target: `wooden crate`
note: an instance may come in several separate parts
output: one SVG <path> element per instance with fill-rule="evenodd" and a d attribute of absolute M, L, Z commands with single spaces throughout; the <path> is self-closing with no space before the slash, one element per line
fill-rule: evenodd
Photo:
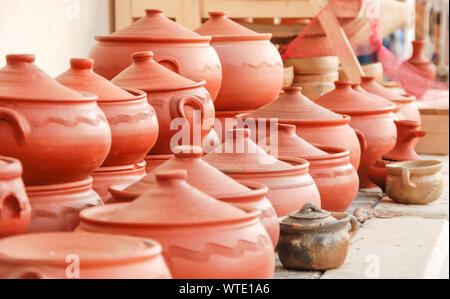
<path fill-rule="evenodd" d="M 419 154 L 428 154 L 449 155 L 449 109 L 444 109 L 426 108 L 420 110 L 422 118 L 422 129 L 426 132 L 426 136 L 420 139 L 418 144 L 416 150 Z"/>

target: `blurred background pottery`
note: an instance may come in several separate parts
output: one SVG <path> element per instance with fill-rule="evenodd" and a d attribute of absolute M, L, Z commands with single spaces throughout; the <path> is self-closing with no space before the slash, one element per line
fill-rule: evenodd
<path fill-rule="evenodd" d="M 211 95 L 212 99 L 216 98 L 220 88 L 222 79 L 222 70 L 219 58 L 214 48 L 209 45 L 211 36 L 202 36 L 163 16 L 163 11 L 156 9 L 148 9 L 144 18 L 108 36 L 102 36 L 96 37 L 97 43 L 92 49 L 89 56 L 96 62 L 94 69 L 95 72 L 109 80 L 113 78 L 132 63 L 131 57 L 132 53 L 152 50 L 155 54 L 155 60 L 169 69 L 193 80 L 205 80 L 207 89 Z"/>
<path fill-rule="evenodd" d="M 411 64 L 419 70 L 419 74 L 429 80 L 434 81 L 436 77 L 437 70 L 435 64 L 433 63 L 425 56 L 423 51 L 425 44 L 424 40 L 416 40 L 412 42 L 413 50 L 412 56 L 406 61 Z"/>
<path fill-rule="evenodd" d="M 26 230 L 30 221 L 31 213 L 31 208 L 26 194 L 24 185 L 21 177 L 22 173 L 22 168 L 20 163 L 18 160 L 6 157 L 0 156 L 0 238 L 22 233 Z"/>

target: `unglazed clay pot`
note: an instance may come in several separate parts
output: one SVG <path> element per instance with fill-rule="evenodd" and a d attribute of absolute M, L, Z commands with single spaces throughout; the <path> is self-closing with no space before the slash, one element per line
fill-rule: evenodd
<path fill-rule="evenodd" d="M 215 100 L 220 89 L 222 78 L 222 70 L 219 58 L 214 48 L 209 45 L 210 36 L 202 36 L 163 16 L 163 11 L 155 9 L 148 9 L 144 18 L 108 36 L 95 37 L 98 42 L 89 53 L 96 63 L 94 68 L 95 72 L 110 80 L 132 63 L 131 57 L 132 53 L 151 50 L 155 53 L 155 60 L 170 69 L 190 79 L 206 81 L 206 88 Z"/>
<path fill-rule="evenodd" d="M 347 149 L 326 146 L 312 145 L 308 143 L 297 135 L 295 125 L 278 124 L 278 155 L 283 156 L 292 156 L 306 159 L 310 164 L 309 171 L 320 193 L 321 203 L 322 208 L 334 212 L 343 212 L 350 206 L 358 193 L 359 183 L 357 172 L 350 162 L 350 153 Z"/>
<path fill-rule="evenodd" d="M 87 233 L 60 233 L 29 234 L 0 240 L 0 278 L 19 279 L 151 279 L 167 279 L 172 277 L 161 254 L 162 248 L 157 242 L 148 239 Z"/>
<path fill-rule="evenodd" d="M 301 210 L 291 213 L 288 218 L 284 219 L 280 225 L 281 232 L 280 239 L 277 248 L 280 260 L 284 267 L 290 269 L 317 270 L 324 270 L 338 268 L 345 262 L 350 244 L 350 240 L 358 230 L 359 224 L 356 218 L 346 213 L 331 213 L 321 209 L 311 203 L 306 203 Z"/>
<path fill-rule="evenodd" d="M 146 163 L 147 162 L 143 161 L 132 165 L 113 167 L 102 167 L 97 170 L 93 175 L 93 189 L 100 197 L 105 204 L 110 203 L 112 197 L 109 191 L 110 186 L 114 185 L 121 188 L 125 188 L 143 178 L 146 174 Z"/>
<path fill-rule="evenodd" d="M 386 169 L 386 165 L 394 162 L 403 161 L 421 160 L 421 157 L 415 152 L 414 147 L 417 139 L 425 136 L 425 132 L 418 129 L 420 126 L 418 122 L 406 120 L 399 121 L 395 121 L 397 129 L 397 139 L 396 144 L 393 150 L 386 154 L 373 165 L 369 168 L 369 179 L 385 191 L 385 185 L 387 173 Z"/>
<path fill-rule="evenodd" d="M 111 143 L 111 134 L 109 126 L 104 114 L 96 103 L 97 97 L 92 95 L 86 97 L 75 91 L 65 87 L 50 77 L 34 64 L 35 56 L 30 54 L 6 55 L 7 65 L 0 70 L 0 154 L 13 157 L 19 159 L 24 167 L 23 179 L 26 186 L 45 185 L 72 182 L 88 178 L 92 172 L 102 164 L 108 153 Z"/>
<path fill-rule="evenodd" d="M 218 96 L 214 103 L 216 110 L 223 111 L 234 111 L 251 110 L 256 109 L 276 99 L 283 83 L 283 64 L 280 55 L 274 45 L 270 41 L 272 34 L 259 34 L 227 18 L 225 12 L 209 12 L 211 18 L 195 31 L 204 36 L 212 36 L 211 44 L 215 49 L 219 56 L 222 67 L 222 83 Z"/>
<path fill-rule="evenodd" d="M 33 232 L 72 231 L 75 229 L 79 222 L 79 212 L 85 208 L 95 206 L 104 205 L 97 193 L 92 190 L 92 177 L 81 181 L 63 184 L 42 186 L 32 186 L 25 188 L 32 208 L 31 220 L 27 230 L 28 233 Z"/>
<path fill-rule="evenodd" d="M 142 161 L 147 154 L 156 142 L 158 135 L 158 121 L 154 109 L 148 104 L 145 93 L 137 90 L 130 90 L 126 91 L 121 89 L 99 75 L 95 74 L 93 70 L 93 61 L 90 59 L 85 59 L 71 58 L 70 63 L 71 67 L 65 72 L 55 78 L 60 83 L 72 89 L 79 91 L 92 93 L 98 96 L 98 104 L 105 114 L 111 129 L 112 137 L 112 141 L 110 151 L 102 166 L 120 166 L 133 164 Z"/>
<path fill-rule="evenodd" d="M 202 148 L 198 147 L 187 146 L 176 148 L 177 152 L 174 157 L 169 160 L 155 169 L 148 175 L 125 189 L 120 186 L 111 186 L 111 192 L 116 202 L 131 201 L 135 199 L 156 185 L 156 174 L 161 171 L 176 170 L 182 169 L 187 171 L 188 175 L 187 182 L 194 187 L 203 192 L 219 200 L 227 202 L 248 212 L 257 210 L 261 212 L 261 221 L 270 235 L 274 248 L 278 242 L 279 232 L 279 222 L 274 209 L 266 196 L 268 190 L 266 186 L 252 183 L 248 183 L 253 188 L 249 188 L 235 181 L 217 169 L 210 165 L 201 158 L 203 154 Z"/>
<path fill-rule="evenodd" d="M 357 134 L 349 125 L 350 121 L 350 117 L 337 114 L 321 106 L 316 104 L 301 94 L 301 88 L 297 87 L 284 88 L 285 93 L 279 96 L 277 100 L 251 113 L 241 116 L 246 122 L 251 121 L 256 127 L 259 132 L 259 122 L 265 119 L 266 125 L 266 133 L 270 131 L 270 117 L 281 123 L 296 125 L 297 131 L 297 135 L 309 142 L 319 144 L 330 146 L 338 146 L 350 150 L 350 157 L 352 165 L 358 170 L 361 154 L 360 143 Z M 258 134 L 252 130 L 252 134 L 256 135 L 258 141 L 269 136 L 257 136 Z"/>
<path fill-rule="evenodd" d="M 274 270 L 274 255 L 272 243 L 265 229 L 260 222 L 259 212 L 247 213 L 233 206 L 215 199 L 189 185 L 186 181 L 186 171 L 175 171 L 159 172 L 156 176 L 157 184 L 131 203 L 122 203 L 84 210 L 80 215 L 82 220 L 79 227 L 79 231 L 88 231 L 139 236 L 156 239 L 163 247 L 163 254 L 174 278 L 205 279 L 239 278 L 254 279 L 272 278 Z"/>
<path fill-rule="evenodd" d="M 394 112 L 396 105 L 385 100 L 381 101 L 362 93 L 353 90 L 350 82 L 339 81 L 335 82 L 336 89 L 318 98 L 315 102 L 337 113 L 345 114 L 351 116 L 350 126 L 361 135 L 361 163 L 358 171 L 360 182 L 360 188 L 368 188 L 376 186 L 370 180 L 368 176 L 369 168 L 386 153 L 393 149 L 397 137 L 396 128 L 394 122 L 396 119 Z"/>
<path fill-rule="evenodd" d="M 441 172 L 443 165 L 443 163 L 439 161 L 429 160 L 420 160 L 418 161 L 412 161 L 398 162 L 386 165 L 388 174 L 386 180 L 386 194 L 396 202 L 408 204 L 426 204 L 436 200 L 442 195 L 444 184 L 443 178 Z"/>
<path fill-rule="evenodd" d="M 203 157 L 204 160 L 234 179 L 255 182 L 263 184 L 267 186 L 269 190 L 267 197 L 272 204 L 279 218 L 293 211 L 297 205 L 302 205 L 306 202 L 311 201 L 320 206 L 320 195 L 314 182 L 308 172 L 309 168 L 309 163 L 303 159 L 291 157 L 280 157 L 276 158 L 267 154 L 263 149 L 258 146 L 249 138 L 250 132 L 248 129 L 236 129 L 227 131 L 227 135 L 224 143 L 213 151 Z"/>
<path fill-rule="evenodd" d="M 436 77 L 436 66 L 424 55 L 423 50 L 425 45 L 424 40 L 416 40 L 412 42 L 413 48 L 413 54 L 407 62 L 413 65 L 419 70 L 419 74 L 429 80 L 434 81 Z"/>
<path fill-rule="evenodd" d="M 16 234 L 24 233 L 30 221 L 31 212 L 31 208 L 26 194 L 24 185 L 21 178 L 22 172 L 22 168 L 20 162 L 15 159 L 0 156 L 0 238 Z"/>
<path fill-rule="evenodd" d="M 180 133 L 190 140 L 184 140 L 185 144 L 193 144 L 201 146 L 201 142 L 205 136 L 209 133 L 214 123 L 214 105 L 208 91 L 204 88 L 205 81 L 195 82 L 181 76 L 159 64 L 153 59 L 153 53 L 148 51 L 133 54 L 133 64 L 116 76 L 112 81 L 116 85 L 126 88 L 135 88 L 147 92 L 149 102 L 155 109 L 159 124 L 159 136 L 157 142 L 150 152 L 153 155 L 164 155 L 172 153 L 171 145 L 172 139 L 175 134 L 180 135 Z M 184 124 L 189 124 L 186 133 L 179 127 Z M 198 136 L 192 132 L 201 132 L 201 136 Z M 179 140 L 175 145 L 180 145 L 183 140 Z M 180 120 L 180 122 L 172 123 L 176 119 Z M 172 125 L 175 129 L 171 130 Z"/>

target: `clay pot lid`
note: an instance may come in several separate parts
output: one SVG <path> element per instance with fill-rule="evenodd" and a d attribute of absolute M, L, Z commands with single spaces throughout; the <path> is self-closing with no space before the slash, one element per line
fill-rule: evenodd
<path fill-rule="evenodd" d="M 175 156 L 155 169 L 144 178 L 128 187 L 124 191 L 140 194 L 144 193 L 156 183 L 156 174 L 162 171 L 177 170 L 187 170 L 187 183 L 207 194 L 216 198 L 219 197 L 238 195 L 251 192 L 250 189 L 242 185 L 209 164 L 201 158 L 203 154 L 202 148 L 197 146 L 180 146 L 175 148 Z"/>
<path fill-rule="evenodd" d="M 361 79 L 361 87 L 365 90 L 371 93 L 382 97 L 390 101 L 405 99 L 406 97 L 398 94 L 394 91 L 390 89 L 383 86 L 376 81 L 374 77 L 366 76 L 362 76 Z"/>
<path fill-rule="evenodd" d="M 338 221 L 332 216 L 330 212 L 324 210 L 319 208 L 313 203 L 309 202 L 304 205 L 300 210 L 290 213 L 288 217 L 282 220 L 281 223 L 288 224 L 299 224 L 303 226 L 308 226 L 312 225 L 329 223 Z"/>
<path fill-rule="evenodd" d="M 289 87 L 282 89 L 286 92 L 279 96 L 275 101 L 264 106 L 255 111 L 244 116 L 244 118 L 264 118 L 268 119 L 273 118 L 277 118 L 281 121 L 315 120 L 336 120 L 344 117 L 327 109 L 317 104 L 310 100 L 301 93 L 301 87 Z"/>
<path fill-rule="evenodd" d="M 351 115 L 356 113 L 373 112 L 392 112 L 397 107 L 392 103 L 386 100 L 380 100 L 365 93 L 358 92 L 352 88 L 351 82 L 343 81 L 335 81 L 335 89 L 321 96 L 314 101 L 316 103 L 333 111 L 339 113 Z"/>
<path fill-rule="evenodd" d="M 28 234 L 11 237 L 0 240 L 0 260 L 22 263 L 24 262 L 33 263 L 39 262 L 49 264 L 58 264 L 67 266 L 66 258 L 70 255 L 76 254 L 80 259 L 83 264 L 102 263 L 108 262 L 127 261 L 154 256 L 160 254 L 162 250 L 161 246 L 153 240 L 132 237 L 92 233 L 52 232 L 50 233 Z"/>
<path fill-rule="evenodd" d="M 283 162 L 268 154 L 250 139 L 250 129 L 231 129 L 226 132 L 225 142 L 221 145 L 217 147 L 210 153 L 204 156 L 203 159 L 214 167 L 227 172 L 258 171 L 270 171 L 289 170 L 293 168 L 291 164 Z"/>
<path fill-rule="evenodd" d="M 52 100 L 89 100 L 96 99 L 96 97 L 84 97 L 82 94 L 64 86 L 55 80 L 35 65 L 35 54 L 11 54 L 6 56 L 6 65 L 0 69 L 0 98 L 19 99 Z"/>
<path fill-rule="evenodd" d="M 101 41 L 127 40 L 132 41 L 136 40 L 141 41 L 166 42 L 164 41 L 197 42 L 207 42 L 212 38 L 209 36 L 202 36 L 187 28 L 182 25 L 167 18 L 163 15 L 163 11 L 158 9 L 147 9 L 144 17 L 128 26 L 113 33 L 109 36 L 104 36 L 96 37 L 96 40 Z"/>
<path fill-rule="evenodd" d="M 288 156 L 299 157 L 303 158 L 325 156 L 329 155 L 328 153 L 314 146 L 303 139 L 296 134 L 296 125 L 278 124 L 277 128 L 278 130 L 278 139 L 277 150 L 278 156 Z M 265 142 L 270 143 L 267 138 Z"/>
<path fill-rule="evenodd" d="M 142 195 L 133 201 L 107 218 L 108 221 L 132 224 L 191 224 L 212 222 L 216 222 L 241 219 L 248 216 L 245 212 L 235 207 L 215 199 L 193 187 L 186 182 L 187 174 L 187 170 L 174 170 L 170 171 L 162 171 L 155 174 L 156 180 L 156 184 Z"/>
<path fill-rule="evenodd" d="M 22 174 L 22 168 L 21 164 L 18 159 L 17 161 L 16 159 L 2 156 L 0 156 L 0 180 L 8 180 L 17 178 L 21 176 Z"/>
<path fill-rule="evenodd" d="M 75 90 L 92 93 L 97 95 L 99 101 L 124 100 L 137 98 L 134 95 L 122 89 L 103 77 L 95 73 L 93 70 L 94 61 L 92 59 L 72 58 L 70 61 L 70 68 L 66 71 L 55 78 L 57 81 L 65 86 Z"/>
<path fill-rule="evenodd" d="M 111 80 L 111 82 L 123 88 L 134 88 L 146 91 L 162 91 L 175 90 L 198 87 L 206 85 L 204 81 L 196 82 L 186 78 L 172 71 L 156 62 L 153 58 L 153 52 L 149 51 L 140 52 L 134 53 L 132 57 L 133 63 Z"/>
<path fill-rule="evenodd" d="M 273 34 L 260 34 L 245 27 L 235 22 L 227 17 L 225 12 L 219 11 L 215 11 L 213 12 L 209 12 L 210 19 L 197 29 L 194 31 L 201 35 L 206 36 L 212 36 L 212 41 L 223 41 L 230 40 L 228 41 L 239 40 L 270 40 Z"/>

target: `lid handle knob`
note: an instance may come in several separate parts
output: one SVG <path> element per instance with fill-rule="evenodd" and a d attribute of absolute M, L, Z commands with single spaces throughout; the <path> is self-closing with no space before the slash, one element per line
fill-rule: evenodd
<path fill-rule="evenodd" d="M 155 174 L 156 179 L 160 182 L 176 180 L 181 180 L 185 181 L 187 178 L 187 171 L 185 170 L 169 170 L 167 171 L 161 171 Z"/>
<path fill-rule="evenodd" d="M 30 63 L 34 63 L 35 61 L 35 55 L 33 54 L 10 54 L 6 56 L 6 60 L 8 64 L 10 63 L 19 62 Z"/>
<path fill-rule="evenodd" d="M 133 53 L 132 57 L 134 62 L 144 62 L 153 60 L 154 54 L 152 51 L 141 51 L 143 52 L 139 52 Z"/>
<path fill-rule="evenodd" d="M 70 60 L 70 64 L 72 68 L 80 70 L 92 70 L 93 68 L 94 61 L 92 59 L 82 58 L 73 58 Z"/>

